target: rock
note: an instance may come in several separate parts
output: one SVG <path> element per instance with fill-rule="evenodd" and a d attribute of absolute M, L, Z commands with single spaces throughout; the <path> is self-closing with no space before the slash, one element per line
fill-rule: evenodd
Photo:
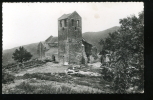
<path fill-rule="evenodd" d="M 68 65 L 68 62 L 64 62 L 64 65 Z"/>
<path fill-rule="evenodd" d="M 36 78 L 33 78 L 31 79 L 36 80 Z"/>

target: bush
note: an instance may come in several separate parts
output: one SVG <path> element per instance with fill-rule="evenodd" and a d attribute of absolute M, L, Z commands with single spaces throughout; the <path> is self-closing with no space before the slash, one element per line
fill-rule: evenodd
<path fill-rule="evenodd" d="M 58 73 L 58 75 L 63 76 L 67 75 L 64 73 Z"/>
<path fill-rule="evenodd" d="M 12 82 L 14 82 L 15 76 L 12 75 L 5 72 L 2 72 L 2 83 L 4 84 Z"/>
<path fill-rule="evenodd" d="M 81 77 L 85 77 L 85 75 L 77 73 L 78 74 L 72 74 L 71 76 Z"/>
<path fill-rule="evenodd" d="M 55 75 L 48 73 L 39 73 L 27 74 L 29 73 L 26 74 L 23 76 L 25 79 L 30 78 L 36 78 L 42 80 L 46 80 L 60 82 L 64 82 L 67 81 L 65 80 L 69 78 L 65 77 L 60 78 L 58 75 L 59 74 L 53 74 Z"/>
<path fill-rule="evenodd" d="M 22 82 L 20 85 L 16 86 L 16 87 L 24 90 L 29 92 L 33 92 L 34 89 L 36 89 L 36 87 L 29 84 L 30 83 Z"/>
<path fill-rule="evenodd" d="M 52 62 L 58 64 L 60 62 L 56 61 L 54 61 Z"/>
<path fill-rule="evenodd" d="M 105 81 L 112 82 L 114 78 L 114 75 L 112 69 L 111 69 L 107 67 L 103 67 L 102 72 L 101 72 L 103 76 L 103 78 Z"/>
<path fill-rule="evenodd" d="M 52 60 L 48 58 L 44 59 L 45 62 L 52 62 Z"/>

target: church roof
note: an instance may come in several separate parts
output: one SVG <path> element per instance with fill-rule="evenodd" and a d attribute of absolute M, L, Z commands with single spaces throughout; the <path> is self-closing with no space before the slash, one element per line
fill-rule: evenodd
<path fill-rule="evenodd" d="M 57 56 L 58 52 L 58 48 L 52 48 L 45 52 L 47 54 L 52 54 L 50 55 L 54 54 L 55 55 L 56 54 Z"/>
<path fill-rule="evenodd" d="M 58 37 L 55 37 L 51 36 L 44 41 L 47 43 L 58 43 Z"/>
<path fill-rule="evenodd" d="M 59 20 L 68 18 L 72 13 L 68 13 L 70 14 L 64 14 L 59 18 L 57 19 Z"/>
<path fill-rule="evenodd" d="M 65 19 L 72 15 L 72 14 L 76 13 L 80 16 L 76 11 L 73 12 L 68 14 L 64 14 L 59 18 L 58 19 L 58 20 Z"/>
<path fill-rule="evenodd" d="M 93 45 L 88 42 L 82 37 L 82 41 L 92 46 Z"/>

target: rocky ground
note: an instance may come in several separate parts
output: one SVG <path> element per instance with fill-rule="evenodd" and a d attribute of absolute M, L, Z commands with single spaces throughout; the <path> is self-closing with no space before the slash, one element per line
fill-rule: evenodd
<path fill-rule="evenodd" d="M 21 79 L 23 78 L 16 78 L 14 82 L 15 83 L 6 84 L 2 84 L 2 93 L 5 94 L 9 93 L 9 90 L 14 91 L 12 90 L 16 89 L 16 85 L 17 86 L 24 82 L 29 83 L 31 85 L 37 86 L 42 85 L 42 86 L 47 85 L 52 85 L 53 87 L 60 88 L 60 86 L 65 86 L 71 88 L 73 90 L 78 91 L 79 94 L 79 91 L 88 91 L 94 93 L 103 93 L 107 92 L 101 89 L 97 88 L 96 88 L 86 85 L 81 85 L 82 83 L 77 84 L 77 82 L 75 83 L 67 81 L 69 82 L 59 82 L 47 80 L 42 80 L 35 78 Z M 28 73 L 30 74 L 37 73 L 65 73 L 65 70 L 70 66 L 65 66 L 58 64 L 50 62 L 47 63 L 41 66 L 39 66 L 35 68 L 30 68 L 25 70 L 18 73 L 15 73 L 14 76 L 18 77 L 22 77 L 24 75 Z M 89 64 L 90 68 L 90 69 L 94 70 L 92 69 L 98 69 L 100 68 L 100 64 L 99 62 L 97 63 Z M 77 77 L 72 78 L 77 81 L 85 82 L 86 79 L 85 77 L 81 78 L 82 77 L 77 78 Z M 83 72 L 85 71 L 81 71 L 81 72 L 86 74 L 88 73 L 92 74 L 91 73 L 90 71 Z M 88 79 L 90 81 L 86 81 L 87 83 L 88 84 L 89 84 L 88 82 L 93 81 Z"/>

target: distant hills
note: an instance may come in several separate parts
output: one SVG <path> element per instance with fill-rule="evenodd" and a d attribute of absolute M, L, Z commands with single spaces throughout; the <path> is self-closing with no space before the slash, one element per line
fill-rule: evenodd
<path fill-rule="evenodd" d="M 106 39 L 104 38 L 108 37 L 109 34 L 107 33 L 111 33 L 119 29 L 119 27 L 117 26 L 110 28 L 103 31 L 97 32 L 87 32 L 83 33 L 83 38 L 89 43 L 96 46 L 99 52 L 101 50 L 101 46 L 98 44 L 101 38 L 102 39 Z"/>
<path fill-rule="evenodd" d="M 115 31 L 119 29 L 119 27 L 117 26 L 110 28 L 106 30 L 98 32 L 86 32 L 82 34 L 84 39 L 91 44 L 96 46 L 99 52 L 101 48 L 101 46 L 97 43 L 101 40 L 99 39 L 106 39 L 104 38 L 108 37 L 108 33 L 114 32 Z M 12 59 L 12 55 L 16 48 L 17 49 L 20 47 L 15 47 L 15 48 L 4 50 L 3 51 L 3 65 L 10 64 L 8 63 L 12 63 L 15 61 Z M 34 56 L 31 58 L 36 58 L 38 57 L 37 50 L 38 43 L 31 43 L 33 44 L 24 45 L 22 46 L 26 49 L 28 50 L 26 51 L 32 52 L 30 53 Z"/>

